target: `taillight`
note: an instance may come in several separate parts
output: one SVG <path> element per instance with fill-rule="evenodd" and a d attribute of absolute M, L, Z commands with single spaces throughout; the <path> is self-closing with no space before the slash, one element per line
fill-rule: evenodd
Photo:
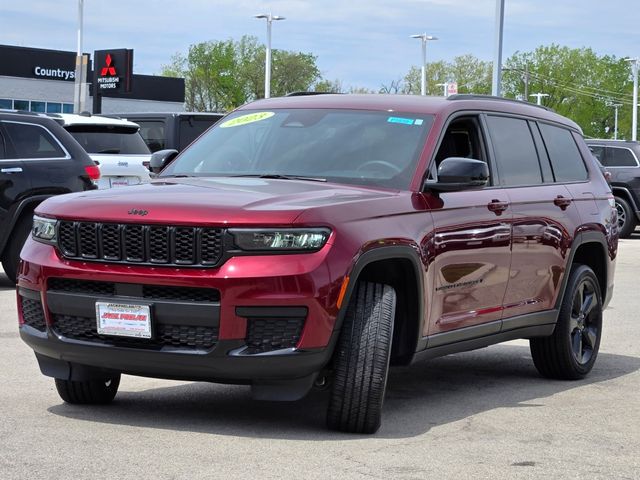
<path fill-rule="evenodd" d="M 96 180 L 100 178 L 100 171 L 98 166 L 96 165 L 89 165 L 84 167 L 87 174 L 90 178 L 92 180 Z"/>

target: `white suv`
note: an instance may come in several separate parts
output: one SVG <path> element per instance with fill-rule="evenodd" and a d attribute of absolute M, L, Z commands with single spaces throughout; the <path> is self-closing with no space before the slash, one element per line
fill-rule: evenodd
<path fill-rule="evenodd" d="M 63 126 L 80 144 L 94 161 L 98 164 L 101 175 L 97 183 L 98 188 L 102 189 L 139 184 L 150 180 L 150 173 L 147 167 L 151 154 L 139 132 L 139 126 L 132 122 L 113 117 L 84 114 L 79 115 L 71 114 L 58 114 L 54 116 L 63 121 Z"/>

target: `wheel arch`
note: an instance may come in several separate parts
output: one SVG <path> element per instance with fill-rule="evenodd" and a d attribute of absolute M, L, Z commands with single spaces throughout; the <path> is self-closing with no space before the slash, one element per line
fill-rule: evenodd
<path fill-rule="evenodd" d="M 416 350 L 421 335 L 424 318 L 424 283 L 422 262 L 416 248 L 408 246 L 390 246 L 377 248 L 361 255 L 349 273 L 349 282 L 337 320 L 337 327 L 341 328 L 346 311 L 358 281 L 364 280 L 391 285 L 396 291 L 396 307 L 392 345 L 391 360 L 393 364 L 409 364 Z"/>
<path fill-rule="evenodd" d="M 567 265 L 565 273 L 563 277 L 561 290 L 556 301 L 556 308 L 560 308 L 561 303 L 566 290 L 569 277 L 569 272 L 573 264 L 581 264 L 589 266 L 594 272 L 598 281 L 603 304 L 606 304 L 608 281 L 608 262 L 606 261 L 607 255 L 607 244 L 603 234 L 594 231 L 582 232 L 577 235 Z"/>
<path fill-rule="evenodd" d="M 11 234 L 22 216 L 25 212 L 29 212 L 33 213 L 38 204 L 52 196 L 53 195 L 37 195 L 25 198 L 15 205 L 10 214 L 10 218 L 6 226 L 6 229 L 0 239 L 0 258 L 4 253 L 5 249 L 8 245 Z"/>

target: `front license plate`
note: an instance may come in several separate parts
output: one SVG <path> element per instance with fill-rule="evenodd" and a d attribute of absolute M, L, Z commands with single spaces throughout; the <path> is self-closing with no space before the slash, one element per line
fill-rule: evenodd
<path fill-rule="evenodd" d="M 102 302 L 96 302 L 97 328 L 98 334 L 130 337 L 150 339 L 152 336 L 150 307 L 147 305 L 137 305 Z"/>

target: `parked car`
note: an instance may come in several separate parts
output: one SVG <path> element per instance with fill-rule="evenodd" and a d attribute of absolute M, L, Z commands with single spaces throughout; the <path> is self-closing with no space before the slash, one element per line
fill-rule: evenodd
<path fill-rule="evenodd" d="M 95 164 L 69 134 L 52 119 L 36 114 L 0 111 L 0 257 L 4 271 L 11 281 L 15 281 L 19 262 L 19 253 L 31 230 L 32 215 L 36 206 L 45 199 L 59 194 L 89 190 L 95 188 L 92 181 L 98 179 L 99 171 Z"/>
<path fill-rule="evenodd" d="M 163 378 L 249 384 L 256 399 L 295 400 L 305 395 L 314 385 L 332 388 L 326 417 L 329 428 L 350 432 L 375 432 L 380 425 L 389 365 L 400 365 L 520 338 L 530 339 L 533 362 L 543 377 L 572 380 L 586 376 L 596 362 L 602 330 L 602 311 L 611 299 L 618 238 L 614 198 L 576 124 L 541 107 L 499 98 L 457 95 L 446 98 L 388 95 L 314 95 L 260 100 L 237 109 L 169 163 L 173 150 L 155 152 L 151 167 L 162 172 L 152 183 L 118 191 L 49 199 L 37 208 L 32 237 L 23 248 L 18 294 L 20 336 L 34 350 L 43 374 L 53 377 L 60 397 L 68 403 L 108 403 L 115 397 L 122 373 Z"/>
<path fill-rule="evenodd" d="M 97 182 L 98 188 L 102 189 L 140 184 L 150 181 L 148 166 L 151 154 L 140 134 L 138 125 L 115 117 L 85 114 L 78 115 L 70 114 L 52 114 L 57 119 L 61 119 L 64 127 L 89 154 L 99 167 L 101 175 Z"/>
<path fill-rule="evenodd" d="M 140 125 L 140 132 L 151 152 L 166 149 L 174 149 L 180 152 L 225 115 L 221 113 L 208 113 L 181 112 L 177 113 L 122 113 L 117 115 Z"/>
<path fill-rule="evenodd" d="M 587 139 L 586 143 L 602 165 L 610 175 L 610 183 L 615 199 L 618 216 L 618 224 L 621 238 L 627 238 L 631 236 L 640 220 L 640 163 L 638 159 L 640 155 L 640 142 L 616 140 Z"/>

